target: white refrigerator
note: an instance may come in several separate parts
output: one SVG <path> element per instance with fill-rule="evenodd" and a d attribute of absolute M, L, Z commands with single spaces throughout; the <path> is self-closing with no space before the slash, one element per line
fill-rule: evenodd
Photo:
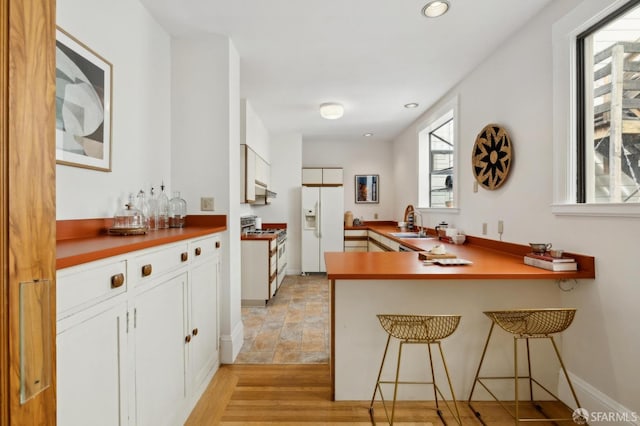
<path fill-rule="evenodd" d="M 343 252 L 344 209 L 344 202 L 343 187 L 302 186 L 302 272 L 326 272 L 324 252 Z"/>

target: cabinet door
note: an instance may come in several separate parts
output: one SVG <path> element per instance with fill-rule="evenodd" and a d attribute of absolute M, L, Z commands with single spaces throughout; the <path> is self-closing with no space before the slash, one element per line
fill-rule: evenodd
<path fill-rule="evenodd" d="M 386 251 L 373 242 L 369 240 L 368 245 L 368 251 L 371 252 L 383 252 Z"/>
<path fill-rule="evenodd" d="M 152 284 L 150 289 L 136 296 L 134 312 L 135 342 L 135 363 L 136 425 L 143 426 L 175 425 L 179 423 L 186 395 L 185 373 L 186 333 L 185 303 L 187 279 L 187 273 L 184 272 L 164 281 Z"/>
<path fill-rule="evenodd" d="M 263 159 L 258 155 L 256 155 L 255 165 L 256 163 L 255 181 L 261 184 L 266 187 L 269 187 L 270 181 L 270 165 Z"/>
<path fill-rule="evenodd" d="M 127 389 L 129 385 L 127 375 L 127 303 L 121 298 L 117 305 L 110 301 L 58 322 L 57 347 L 57 424 L 68 426 L 104 425 L 109 426 L 127 424 Z"/>
<path fill-rule="evenodd" d="M 215 256 L 196 266 L 191 270 L 190 285 L 190 326 L 191 340 L 188 346 L 189 354 L 190 387 L 199 386 L 211 370 L 219 364 L 218 347 L 219 336 L 218 291 L 219 257 Z"/>
<path fill-rule="evenodd" d="M 326 185 L 343 185 L 343 168 L 326 168 L 322 170 L 322 183 Z"/>
<path fill-rule="evenodd" d="M 318 185 L 322 184 L 322 168 L 302 168 L 302 184 L 304 185 L 308 184 L 313 185 Z"/>
<path fill-rule="evenodd" d="M 241 202 L 254 202 L 256 199 L 255 189 L 256 171 L 256 154 L 251 148 L 243 144 L 241 147 L 241 185 L 242 189 L 241 194 Z"/>

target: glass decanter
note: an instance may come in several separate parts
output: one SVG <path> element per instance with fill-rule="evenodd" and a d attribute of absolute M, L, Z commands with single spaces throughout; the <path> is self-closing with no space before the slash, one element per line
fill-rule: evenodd
<path fill-rule="evenodd" d="M 187 205 L 185 200 L 180 197 L 180 191 L 174 191 L 173 197 L 169 202 L 169 227 L 174 228 L 180 228 L 184 227 L 187 209 Z"/>

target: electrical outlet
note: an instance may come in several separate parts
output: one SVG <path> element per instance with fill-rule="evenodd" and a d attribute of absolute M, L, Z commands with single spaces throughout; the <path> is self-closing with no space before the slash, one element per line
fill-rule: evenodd
<path fill-rule="evenodd" d="M 482 235 L 487 235 L 487 223 L 482 223 Z"/>
<path fill-rule="evenodd" d="M 214 211 L 214 197 L 201 197 L 201 206 L 200 210 L 203 211 Z"/>
<path fill-rule="evenodd" d="M 374 219 L 378 219 L 378 213 L 374 213 Z"/>
<path fill-rule="evenodd" d="M 476 193 L 478 192 L 478 182 L 476 181 L 474 181 L 473 186 L 473 192 Z"/>
<path fill-rule="evenodd" d="M 498 223 L 498 233 L 501 234 L 503 233 L 504 229 L 504 225 L 503 220 L 499 220 Z"/>

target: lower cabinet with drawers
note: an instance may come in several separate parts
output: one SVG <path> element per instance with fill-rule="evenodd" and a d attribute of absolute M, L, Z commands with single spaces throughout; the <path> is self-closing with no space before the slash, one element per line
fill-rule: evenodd
<path fill-rule="evenodd" d="M 344 229 L 344 252 L 368 252 L 368 230 L 350 230 Z"/>
<path fill-rule="evenodd" d="M 220 237 L 215 235 L 169 244 L 59 270 L 57 274 L 57 356 L 58 397 L 57 425 L 182 425 L 219 365 L 219 331 L 218 292 L 220 261 L 219 257 Z"/>
<path fill-rule="evenodd" d="M 241 300 L 242 306 L 263 306 L 275 295 L 277 288 L 277 259 L 278 255 L 277 242 L 276 238 L 269 239 L 247 240 L 242 240 L 241 249 L 241 278 L 242 282 L 241 293 Z"/>

